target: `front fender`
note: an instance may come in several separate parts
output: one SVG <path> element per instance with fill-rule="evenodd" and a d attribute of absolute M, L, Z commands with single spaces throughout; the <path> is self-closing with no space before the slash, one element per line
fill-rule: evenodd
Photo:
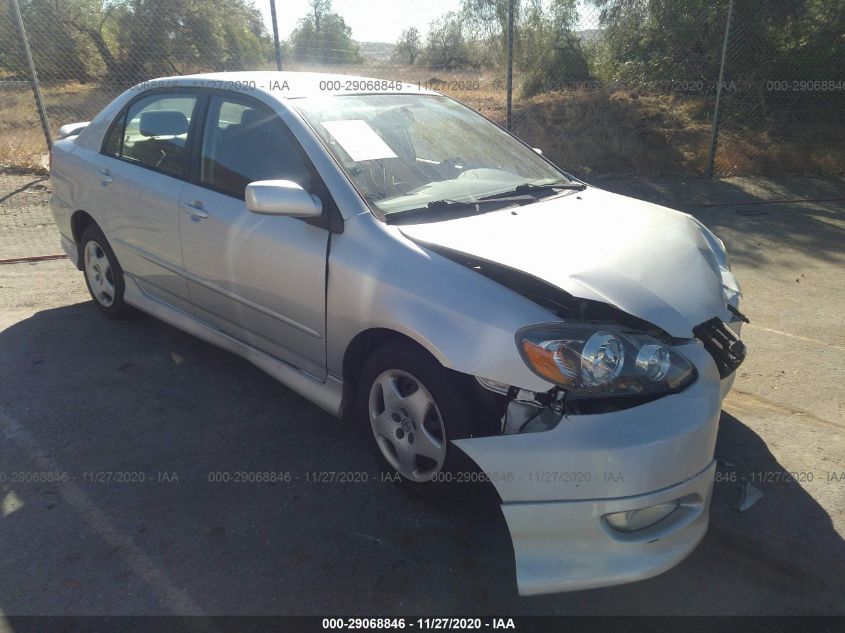
<path fill-rule="evenodd" d="M 516 293 L 477 273 L 413 243 L 392 226 L 384 225 L 367 212 L 348 221 L 342 234 L 332 237 L 327 291 L 328 371 L 341 377 L 345 350 L 356 335 L 369 328 L 383 328 L 399 332 L 418 342 L 448 368 L 535 391 L 547 391 L 553 386 L 530 371 L 519 356 L 514 337 L 515 331 L 527 325 L 555 320 L 555 315 Z"/>

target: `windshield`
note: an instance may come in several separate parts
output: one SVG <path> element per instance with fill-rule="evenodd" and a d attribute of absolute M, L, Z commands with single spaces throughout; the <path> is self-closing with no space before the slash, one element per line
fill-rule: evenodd
<path fill-rule="evenodd" d="M 518 186 L 568 182 L 565 176 L 535 153 L 488 120 L 450 98 L 431 95 L 344 95 L 297 100 L 294 105 L 321 138 L 371 207 L 387 215 L 422 209 L 435 203 L 471 203 L 485 197 L 513 190 Z"/>

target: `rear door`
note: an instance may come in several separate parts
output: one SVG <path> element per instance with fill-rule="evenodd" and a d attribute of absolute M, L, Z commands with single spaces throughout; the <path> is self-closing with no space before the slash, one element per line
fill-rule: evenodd
<path fill-rule="evenodd" d="M 188 311 L 190 307 L 183 267 L 179 234 L 178 203 L 189 172 L 190 145 L 193 139 L 193 127 L 198 101 L 197 93 L 183 92 L 159 92 L 143 96 L 131 102 L 108 133 L 93 176 L 100 182 L 97 197 L 98 217 L 125 273 L 135 278 L 144 293 Z"/>
<path fill-rule="evenodd" d="M 325 299 L 326 265 L 329 230 L 300 219 L 249 213 L 244 202 L 244 189 L 249 182 L 272 179 L 292 180 L 323 199 L 326 209 L 325 190 L 306 156 L 279 116 L 261 101 L 235 94 L 211 92 L 198 141 L 199 155 L 194 182 L 186 184 L 181 195 L 179 219 L 183 257 L 190 297 L 197 317 L 227 333 L 318 378 L 325 378 Z"/>

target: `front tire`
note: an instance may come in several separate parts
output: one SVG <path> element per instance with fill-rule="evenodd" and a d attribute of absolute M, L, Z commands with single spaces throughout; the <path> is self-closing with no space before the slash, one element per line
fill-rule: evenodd
<path fill-rule="evenodd" d="M 91 224 L 83 233 L 80 243 L 80 252 L 83 263 L 83 271 L 87 287 L 96 306 L 107 317 L 114 320 L 126 320 L 135 316 L 136 311 L 124 301 L 125 282 L 122 270 L 114 253 L 104 235 L 98 226 Z"/>
<path fill-rule="evenodd" d="M 404 489 L 421 495 L 437 497 L 451 497 L 464 495 L 477 471 L 474 465 L 458 448 L 450 444 L 451 440 L 471 437 L 477 431 L 477 422 L 466 383 L 468 377 L 445 368 L 430 354 L 409 341 L 394 341 L 377 348 L 364 364 L 359 385 L 358 406 L 362 429 L 383 473 Z"/>

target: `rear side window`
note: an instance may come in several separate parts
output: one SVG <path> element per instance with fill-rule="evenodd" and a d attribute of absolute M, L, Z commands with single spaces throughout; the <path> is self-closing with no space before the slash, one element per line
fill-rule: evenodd
<path fill-rule="evenodd" d="M 111 157 L 118 158 L 121 146 L 121 139 L 123 131 L 125 116 L 125 112 L 122 112 L 119 119 L 115 120 L 108 132 L 107 136 L 104 141 L 102 148 L 102 153 Z"/>
<path fill-rule="evenodd" d="M 185 177 L 188 172 L 189 159 L 187 150 L 190 122 L 194 114 L 197 97 L 192 95 L 156 94 L 136 101 L 127 112 L 120 158 L 178 177 Z"/>
<path fill-rule="evenodd" d="M 235 197 L 243 198 L 246 185 L 259 180 L 281 179 L 294 181 L 308 191 L 312 190 L 312 173 L 309 163 L 279 117 L 269 108 L 257 102 L 232 100 L 214 94 L 210 100 L 202 144 L 200 175 L 200 182 L 206 186 Z"/>

